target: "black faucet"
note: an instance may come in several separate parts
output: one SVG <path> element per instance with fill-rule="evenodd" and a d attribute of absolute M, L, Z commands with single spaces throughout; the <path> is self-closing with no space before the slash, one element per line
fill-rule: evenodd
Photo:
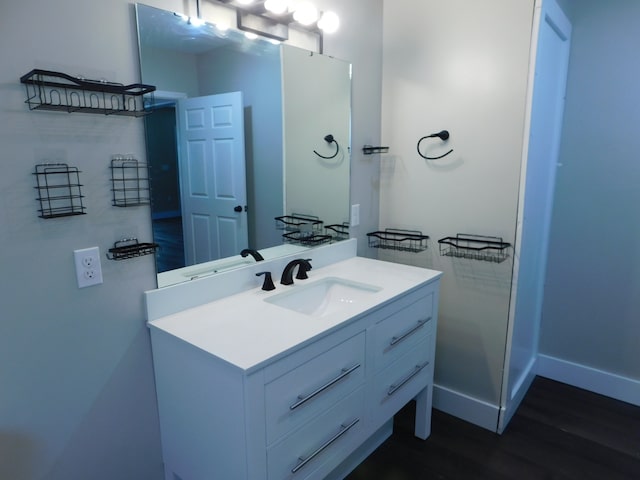
<path fill-rule="evenodd" d="M 293 284 L 293 271 L 297 265 L 299 266 L 297 276 L 296 274 L 296 279 L 308 279 L 307 273 L 312 267 L 310 263 L 311 259 L 295 259 L 288 263 L 284 269 L 282 275 L 280 283 L 284 285 L 289 285 Z"/>
<path fill-rule="evenodd" d="M 256 277 L 257 276 L 265 275 L 264 281 L 262 286 L 262 290 L 269 291 L 273 290 L 276 288 L 272 281 L 271 272 L 267 271 L 263 271 L 263 272 L 256 273 Z"/>
<path fill-rule="evenodd" d="M 243 249 L 240 253 L 240 254 L 243 258 L 249 256 L 247 255 L 251 255 L 256 261 L 257 262 L 264 260 L 264 259 L 261 254 L 257 251 L 252 249 Z"/>

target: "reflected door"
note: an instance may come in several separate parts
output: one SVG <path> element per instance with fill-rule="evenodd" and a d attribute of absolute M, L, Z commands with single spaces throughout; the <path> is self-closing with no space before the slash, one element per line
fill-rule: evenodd
<path fill-rule="evenodd" d="M 241 91 L 222 94 L 184 99 L 178 102 L 178 131 L 180 180 L 183 229 L 186 265 L 191 265 L 238 254 L 248 243 L 246 204 L 246 190 L 243 105 Z"/>

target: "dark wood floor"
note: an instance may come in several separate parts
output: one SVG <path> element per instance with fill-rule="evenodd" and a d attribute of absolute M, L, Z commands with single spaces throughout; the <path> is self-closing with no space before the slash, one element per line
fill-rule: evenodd
<path fill-rule="evenodd" d="M 634 406 L 550 380 L 537 377 L 504 434 L 498 435 L 438 411 L 433 412 L 431 436 L 425 442 L 415 438 L 412 431 L 415 406 L 412 402 L 395 416 L 393 435 L 346 479 L 351 480 L 491 479 L 616 480 L 640 480 L 640 407 Z"/>

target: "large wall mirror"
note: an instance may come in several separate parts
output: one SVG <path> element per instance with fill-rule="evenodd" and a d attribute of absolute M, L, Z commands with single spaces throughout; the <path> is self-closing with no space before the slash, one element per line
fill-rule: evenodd
<path fill-rule="evenodd" d="M 160 247 L 157 257 L 158 287 L 165 286 L 239 267 L 255 261 L 252 256 L 240 257 L 241 250 L 248 248 L 258 251 L 265 259 L 284 255 L 348 237 L 350 152 L 351 65 L 347 62 L 262 38 L 251 39 L 235 29 L 222 30 L 211 24 L 197 25 L 178 14 L 137 3 L 136 8 L 142 82 L 157 87 L 150 114 L 145 119 L 147 158 L 150 169 L 153 236 Z"/>

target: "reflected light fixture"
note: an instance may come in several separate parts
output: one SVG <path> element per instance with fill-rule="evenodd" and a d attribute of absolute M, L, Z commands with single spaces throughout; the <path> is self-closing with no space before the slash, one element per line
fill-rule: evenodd
<path fill-rule="evenodd" d="M 237 28 L 245 32 L 250 32 L 271 39 L 279 41 L 285 41 L 289 39 L 289 28 L 305 31 L 318 36 L 319 53 L 323 53 L 323 33 L 334 33 L 339 28 L 340 22 L 338 15 L 333 12 L 319 12 L 312 2 L 307 0 L 210 0 L 216 3 L 235 9 L 237 20 Z M 201 0 L 195 0 L 199 4 Z"/>
<path fill-rule="evenodd" d="M 270 12 L 277 15 L 281 15 L 288 11 L 289 4 L 288 0 L 265 0 L 264 5 L 265 9 Z"/>
<path fill-rule="evenodd" d="M 314 5 L 307 1 L 298 4 L 293 12 L 293 19 L 302 25 L 307 26 L 311 25 L 318 20 L 318 11 Z"/>
<path fill-rule="evenodd" d="M 334 33 L 338 30 L 340 23 L 339 18 L 337 14 L 331 11 L 326 11 L 328 12 L 324 12 L 318 22 L 318 26 L 323 32 L 328 33 Z"/>

